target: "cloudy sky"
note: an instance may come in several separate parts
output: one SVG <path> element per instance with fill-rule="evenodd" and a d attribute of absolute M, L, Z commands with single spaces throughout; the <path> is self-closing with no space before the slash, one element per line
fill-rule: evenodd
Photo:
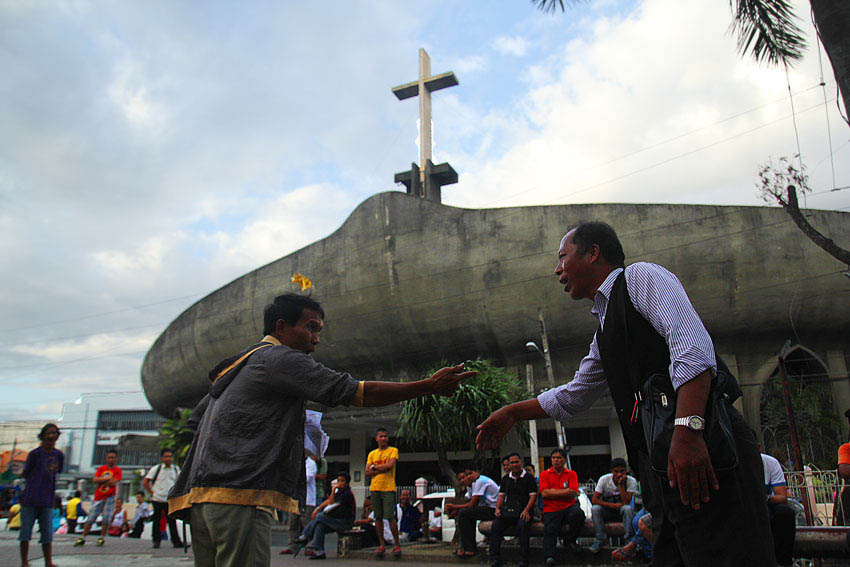
<path fill-rule="evenodd" d="M 729 4 L 715 0 L 604 0 L 582 3 L 555 15 L 540 13 L 527 0 L 380 2 L 80 2 L 4 0 L 0 10 L 0 276 L 0 420 L 57 418 L 61 405 L 85 392 L 138 391 L 140 362 L 154 338 L 187 306 L 232 279 L 333 232 L 360 201 L 377 192 L 397 190 L 392 175 L 417 160 L 417 100 L 396 101 L 391 87 L 416 79 L 418 47 L 428 49 L 434 74 L 454 70 L 461 85 L 433 94 L 435 162 L 449 161 L 460 174 L 460 182 L 443 190 L 446 204 L 477 208 L 577 202 L 652 202 L 761 205 L 755 187 L 757 167 L 772 157 L 796 154 L 797 145 L 785 72 L 740 60 L 729 33 Z M 825 92 L 821 89 L 818 51 L 811 44 L 804 59 L 789 75 L 801 151 L 812 179 L 808 207 L 849 210 L 850 192 L 828 189 L 850 185 L 850 131 L 835 108 L 835 81 L 824 57 Z M 807 2 L 797 2 L 801 24 L 813 41 Z"/>

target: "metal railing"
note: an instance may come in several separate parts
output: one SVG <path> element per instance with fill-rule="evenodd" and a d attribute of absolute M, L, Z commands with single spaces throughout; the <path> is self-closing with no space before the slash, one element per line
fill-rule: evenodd
<path fill-rule="evenodd" d="M 804 523 L 817 526 L 832 526 L 837 512 L 836 506 L 841 506 L 839 495 L 844 485 L 838 475 L 836 470 L 820 470 L 814 467 L 805 467 L 804 471 L 786 471 L 785 475 L 789 495 L 803 510 L 803 518 L 798 517 L 798 525 L 802 519 Z M 845 514 L 850 514 L 850 510 L 844 510 Z M 806 516 L 805 509 L 809 509 Z"/>

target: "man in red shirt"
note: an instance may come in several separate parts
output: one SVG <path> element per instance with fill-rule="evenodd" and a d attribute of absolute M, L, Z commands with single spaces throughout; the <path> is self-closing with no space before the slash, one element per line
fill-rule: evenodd
<path fill-rule="evenodd" d="M 76 540 L 73 546 L 81 546 L 85 544 L 85 538 L 88 534 L 92 524 L 98 516 L 102 514 L 101 527 L 101 536 L 97 541 L 97 546 L 103 546 L 112 515 L 117 485 L 122 480 L 122 471 L 117 465 L 118 458 L 117 451 L 111 449 L 106 456 L 106 464 L 101 466 L 97 469 L 93 480 L 97 487 L 94 496 L 94 502 L 90 509 L 81 537 Z"/>
<path fill-rule="evenodd" d="M 551 454 L 551 461 L 552 467 L 541 472 L 539 483 L 539 488 L 544 504 L 542 519 L 544 526 L 543 546 L 546 566 L 550 567 L 556 564 L 555 556 L 558 534 L 562 524 L 568 524 L 568 533 L 566 540 L 568 547 L 574 554 L 582 551 L 576 540 L 585 521 L 585 515 L 578 503 L 578 478 L 575 472 L 565 468 L 566 459 L 562 450 L 556 447 Z"/>

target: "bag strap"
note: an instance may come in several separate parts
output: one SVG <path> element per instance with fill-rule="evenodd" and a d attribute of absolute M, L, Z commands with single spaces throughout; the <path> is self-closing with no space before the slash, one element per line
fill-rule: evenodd
<path fill-rule="evenodd" d="M 275 345 L 269 343 L 262 343 L 262 344 L 249 351 L 240 357 L 228 366 L 220 371 L 215 378 L 212 383 L 213 387 L 216 383 L 216 382 L 230 371 L 242 363 L 251 355 L 257 351 L 266 348 L 270 347 Z"/>
<path fill-rule="evenodd" d="M 156 468 L 156 472 L 151 480 L 151 485 L 152 487 L 155 483 L 157 479 L 162 467 L 162 463 L 160 463 L 154 468 Z"/>

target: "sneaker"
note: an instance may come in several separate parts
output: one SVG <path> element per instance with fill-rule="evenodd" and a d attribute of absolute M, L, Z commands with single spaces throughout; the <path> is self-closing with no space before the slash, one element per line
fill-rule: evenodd
<path fill-rule="evenodd" d="M 85 540 L 82 538 L 78 538 L 73 545 L 75 547 L 80 547 L 84 545 L 85 544 Z"/>
<path fill-rule="evenodd" d="M 289 555 L 293 554 L 293 550 L 288 548 L 285 548 L 278 553 L 281 555 Z"/>
<path fill-rule="evenodd" d="M 314 554 L 309 557 L 310 560 L 322 560 L 326 559 L 326 554 L 324 553 L 320 553 L 322 554 Z"/>
<path fill-rule="evenodd" d="M 589 551 L 594 554 L 598 554 L 601 551 L 603 543 L 597 540 L 596 539 L 590 547 L 589 545 L 588 551 Z"/>
<path fill-rule="evenodd" d="M 97 539 L 96 546 L 101 547 L 105 544 L 104 538 L 101 537 Z"/>
<path fill-rule="evenodd" d="M 556 564 L 556 562 L 554 558 L 550 557 L 548 558 L 546 558 L 545 563 L 546 567 L 554 567 Z"/>

